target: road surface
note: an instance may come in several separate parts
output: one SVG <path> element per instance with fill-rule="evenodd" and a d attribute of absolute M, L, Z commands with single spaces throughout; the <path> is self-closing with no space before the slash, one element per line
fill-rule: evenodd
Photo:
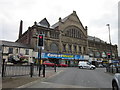
<path fill-rule="evenodd" d="M 114 76 L 110 74 L 105 72 L 105 68 L 98 68 L 94 70 L 82 69 L 81 69 L 74 67 L 70 67 L 66 68 L 56 68 L 58 69 L 57 73 L 58 72 L 56 75 L 52 76 L 49 78 L 42 81 L 39 81 L 30 85 L 31 86 L 27 86 L 27 88 L 112 88 L 111 83 L 113 77 Z M 60 72 L 58 71 L 61 70 Z"/>

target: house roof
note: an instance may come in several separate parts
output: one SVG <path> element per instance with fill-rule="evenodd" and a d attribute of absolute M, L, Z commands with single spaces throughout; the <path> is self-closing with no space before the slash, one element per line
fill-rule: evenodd
<path fill-rule="evenodd" d="M 8 41 L 0 40 L 0 44 L 1 46 L 5 45 L 3 46 L 16 47 L 25 48 L 29 48 L 30 50 L 31 47 L 27 45 L 21 43 Z"/>
<path fill-rule="evenodd" d="M 96 40 L 94 41 L 99 42 L 106 43 L 104 41 L 96 37 L 88 36 L 88 40 L 92 40 L 90 41 Z"/>
<path fill-rule="evenodd" d="M 40 21 L 37 25 L 38 25 L 49 28 L 50 26 L 50 25 L 47 19 L 45 17 L 44 19 Z"/>
<path fill-rule="evenodd" d="M 59 26 L 60 21 L 64 23 L 71 15 L 75 15 L 78 19 L 80 24 L 83 26 L 79 18 L 76 13 L 76 11 L 72 11 L 74 12 L 72 13 L 66 17 L 62 19 L 60 18 L 59 17 L 59 21 L 51 26 L 51 28 L 57 28 L 55 27 Z"/>
<path fill-rule="evenodd" d="M 58 19 L 61 19 L 61 22 L 65 22 L 71 14 L 66 17 L 62 19 L 60 18 Z M 52 25 L 51 28 L 55 28 L 55 27 L 59 26 L 59 20 L 58 22 Z"/>

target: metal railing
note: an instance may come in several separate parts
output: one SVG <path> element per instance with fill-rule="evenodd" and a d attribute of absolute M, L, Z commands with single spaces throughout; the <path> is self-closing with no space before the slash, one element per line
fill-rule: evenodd
<path fill-rule="evenodd" d="M 34 65 L 32 62 L 30 65 L 20 65 L 16 64 L 10 65 L 6 63 L 5 62 L 3 59 L 2 70 L 2 77 L 8 77 L 23 76 L 28 76 L 32 77 L 33 75 L 36 76 L 39 74 L 39 66 L 38 65 Z M 45 67 L 45 65 L 41 65 L 42 67 L 40 73 L 41 76 L 42 74 L 44 78 L 45 76 L 46 69 L 48 71 L 54 70 L 54 67 Z"/>
<path fill-rule="evenodd" d="M 112 73 L 116 74 L 114 73 L 120 73 L 120 67 L 106 67 L 106 72 Z"/>

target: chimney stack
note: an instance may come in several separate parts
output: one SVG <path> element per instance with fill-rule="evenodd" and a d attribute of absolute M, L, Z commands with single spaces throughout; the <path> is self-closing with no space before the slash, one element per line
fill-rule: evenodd
<path fill-rule="evenodd" d="M 22 31 L 23 25 L 23 21 L 21 19 L 20 23 L 19 32 L 19 37 L 18 37 L 19 39 L 22 35 Z"/>
<path fill-rule="evenodd" d="M 59 22 L 62 22 L 62 20 L 60 16 L 59 18 Z"/>

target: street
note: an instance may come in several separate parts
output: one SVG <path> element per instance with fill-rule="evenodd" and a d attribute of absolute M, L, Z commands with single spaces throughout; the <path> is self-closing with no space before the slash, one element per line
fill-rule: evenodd
<path fill-rule="evenodd" d="M 38 81 L 38 82 L 32 84 L 32 85 L 25 87 L 28 88 L 112 88 L 111 86 L 111 82 L 113 77 L 114 76 L 110 74 L 105 72 L 105 68 L 98 68 L 94 70 L 80 69 L 79 69 L 76 67 L 69 67 L 67 68 L 57 68 L 57 71 L 58 73 L 56 75 L 52 76 L 49 78 L 42 81 Z M 59 70 L 62 72 L 58 72 Z"/>

